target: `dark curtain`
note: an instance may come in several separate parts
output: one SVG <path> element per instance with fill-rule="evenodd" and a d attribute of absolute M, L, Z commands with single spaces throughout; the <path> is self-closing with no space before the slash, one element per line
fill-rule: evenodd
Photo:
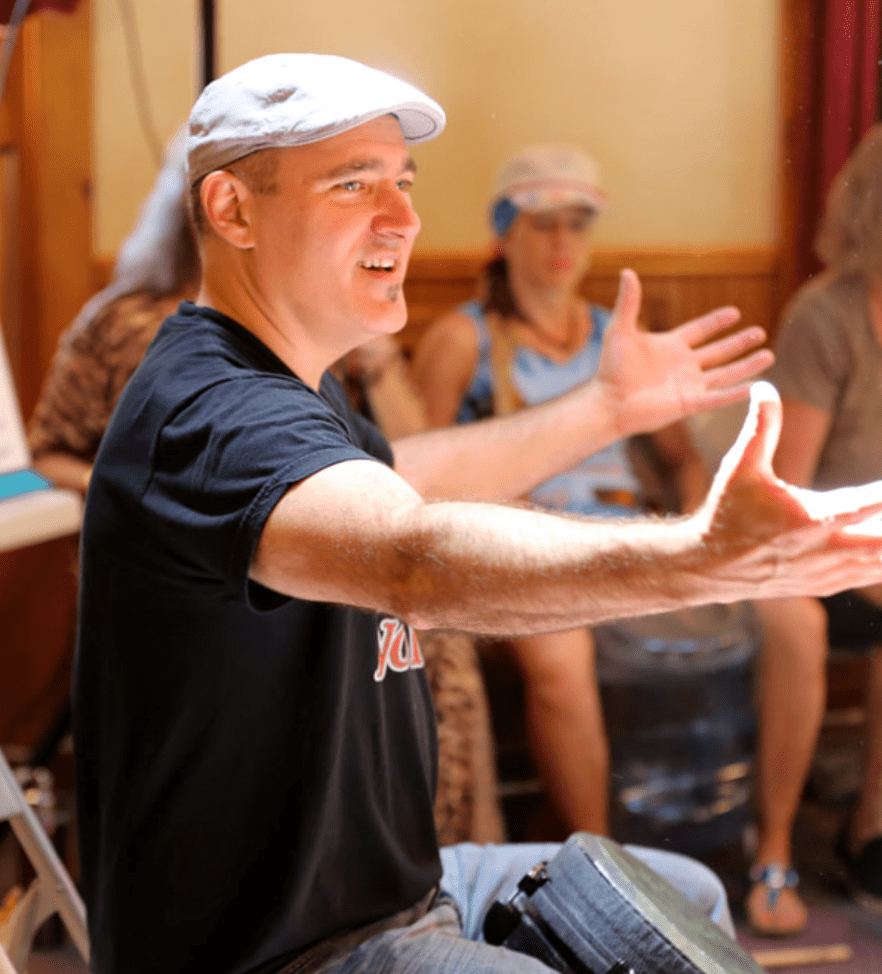
<path fill-rule="evenodd" d="M 52 9 L 67 12 L 71 12 L 78 6 L 79 0 L 31 0 L 28 9 L 28 13 L 34 13 L 44 9 Z M 0 0 L 0 23 L 5 24 L 9 22 L 15 4 L 15 0 Z"/>
<path fill-rule="evenodd" d="M 783 254 L 784 298 L 821 267 L 813 251 L 813 244 L 831 182 L 869 127 L 879 119 L 882 46 L 882 0 L 798 0 L 791 4 L 787 27 L 790 35 L 784 37 L 785 81 L 793 90 L 784 97 L 790 104 L 790 117 L 785 119 L 784 179 L 792 184 L 786 187 L 784 217 L 791 224 L 783 229 L 783 241 L 792 252 Z"/>

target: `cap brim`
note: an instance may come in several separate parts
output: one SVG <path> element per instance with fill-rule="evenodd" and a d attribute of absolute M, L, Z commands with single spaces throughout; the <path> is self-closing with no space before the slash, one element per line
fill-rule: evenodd
<path fill-rule="evenodd" d="M 553 190 L 545 189 L 541 191 L 530 190 L 510 192 L 505 196 L 521 211 L 532 213 L 546 212 L 568 206 L 581 206 L 600 213 L 607 209 L 608 202 L 605 196 L 599 189 L 592 187 L 580 187 L 578 188 L 557 188 Z"/>

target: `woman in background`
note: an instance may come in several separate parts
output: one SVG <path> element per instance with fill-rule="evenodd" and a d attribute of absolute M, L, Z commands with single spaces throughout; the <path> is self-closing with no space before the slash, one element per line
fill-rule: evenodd
<path fill-rule="evenodd" d="M 97 450 L 118 397 L 165 318 L 177 308 L 179 301 L 196 297 L 199 281 L 199 257 L 187 212 L 184 134 L 182 130 L 170 143 L 161 170 L 133 230 L 120 249 L 110 285 L 89 301 L 61 339 L 27 429 L 35 469 L 58 485 L 85 493 Z"/>
<path fill-rule="evenodd" d="M 581 298 L 578 288 L 588 266 L 593 222 L 606 205 L 594 162 L 580 150 L 567 146 L 530 146 L 512 157 L 500 171 L 490 205 L 490 221 L 497 238 L 498 256 L 487 265 L 479 299 L 459 307 L 431 326 L 416 351 L 413 370 L 431 425 L 437 427 L 508 412 L 551 399 L 592 378 L 597 370 L 602 339 L 612 313 Z M 609 758 L 596 677 L 593 639 L 587 628 L 518 639 L 512 645 L 524 679 L 529 739 L 534 759 L 566 827 L 602 834 L 608 833 Z M 533 502 L 555 509 L 600 516 L 630 516 L 645 509 L 642 486 L 632 466 L 627 443 L 619 441 L 531 493 Z M 709 474 L 681 424 L 656 433 L 652 442 L 671 480 L 681 512 L 698 507 L 709 485 Z"/>
<path fill-rule="evenodd" d="M 824 489 L 860 484 L 882 476 L 882 133 L 880 125 L 869 132 L 833 184 L 815 249 L 827 268 L 798 292 L 783 315 L 777 342 L 777 360 L 769 376 L 782 394 L 783 425 L 774 463 L 776 474 L 794 485 Z M 882 592 L 876 587 L 823 599 L 804 597 L 759 602 L 756 606 L 765 631 L 760 703 L 759 772 L 759 836 L 746 912 L 755 931 L 779 935 L 799 932 L 806 924 L 807 910 L 797 891 L 798 876 L 791 866 L 793 824 L 818 737 L 826 702 L 826 660 L 829 647 L 871 650 L 866 711 L 865 772 L 857 807 L 837 850 L 850 872 L 858 897 L 879 912 L 882 908 Z"/>

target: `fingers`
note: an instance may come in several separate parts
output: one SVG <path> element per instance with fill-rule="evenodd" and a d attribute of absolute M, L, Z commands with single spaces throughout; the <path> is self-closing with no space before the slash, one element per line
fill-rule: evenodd
<path fill-rule="evenodd" d="M 773 461 L 781 431 L 783 412 L 779 395 L 774 386 L 767 382 L 756 382 L 751 386 L 750 393 L 751 400 L 748 421 L 751 413 L 755 415 L 755 430 L 744 452 L 744 459 L 755 467 L 771 474 Z"/>
<path fill-rule="evenodd" d="M 700 317 L 683 324 L 673 330 L 681 332 L 684 339 L 691 347 L 696 348 L 704 344 L 739 320 L 740 312 L 736 307 L 726 306 L 714 310 Z"/>
<path fill-rule="evenodd" d="M 696 355 L 702 367 L 708 369 L 725 364 L 744 355 L 764 343 L 766 336 L 765 330 L 757 326 L 745 328 L 725 337 L 696 348 Z M 768 350 L 763 350 L 767 353 L 770 364 L 774 354 Z"/>
<path fill-rule="evenodd" d="M 848 524 L 857 524 L 874 516 L 882 509 L 882 480 L 863 485 L 822 491 L 791 487 L 790 491 L 804 507 L 811 517 L 817 520 L 828 520 L 832 518 L 847 519 Z"/>
<path fill-rule="evenodd" d="M 624 325 L 635 328 L 637 323 L 641 300 L 641 288 L 639 279 L 634 271 L 630 269 L 623 269 L 620 274 L 619 288 L 613 312 L 613 318 L 620 326 Z"/>
<path fill-rule="evenodd" d="M 721 486 L 728 482 L 735 469 L 743 464 L 768 474 L 772 473 L 772 462 L 780 433 L 782 417 L 781 403 L 776 389 L 769 382 L 758 382 L 749 387 L 751 401 L 749 410 L 741 429 L 733 445 L 722 459 L 715 482 Z"/>
<path fill-rule="evenodd" d="M 725 390 L 726 387 L 745 382 L 755 378 L 772 364 L 774 360 L 774 354 L 769 349 L 760 349 L 753 353 L 728 364 L 709 369 L 704 372 L 705 387 L 710 390 Z"/>
<path fill-rule="evenodd" d="M 763 349 L 730 364 L 704 372 L 704 392 L 689 399 L 684 405 L 687 415 L 706 410 L 727 406 L 743 400 L 748 397 L 753 384 L 751 380 L 771 366 L 774 356 L 770 351 Z"/>

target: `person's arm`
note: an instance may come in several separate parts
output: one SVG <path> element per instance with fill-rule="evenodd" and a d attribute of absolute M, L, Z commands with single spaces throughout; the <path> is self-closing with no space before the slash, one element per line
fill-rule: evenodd
<path fill-rule="evenodd" d="M 521 634 L 574 627 L 618 616 L 657 612 L 686 605 L 798 594 L 821 594 L 882 580 L 882 537 L 869 533 L 846 534 L 843 529 L 882 510 L 882 482 L 852 492 L 823 494 L 790 488 L 773 475 L 771 462 L 780 425 L 780 402 L 770 385 L 759 383 L 742 433 L 721 465 L 705 504 L 690 518 L 629 523 L 577 520 L 525 509 L 457 502 L 427 503 L 390 469 L 368 460 L 343 461 L 303 480 L 284 495 L 266 522 L 251 569 L 252 579 L 294 597 L 392 612 L 419 627 L 449 627 L 489 633 Z"/>
<path fill-rule="evenodd" d="M 92 465 L 81 459 L 70 454 L 59 452 L 48 452 L 40 456 L 32 462 L 35 470 L 58 487 L 73 490 L 85 495 L 92 469 Z"/>
<path fill-rule="evenodd" d="M 719 309 L 667 332 L 653 333 L 641 330 L 637 320 L 640 302 L 640 284 L 632 271 L 623 271 L 618 301 L 605 336 L 596 378 L 555 400 L 511 415 L 449 429 L 429 432 L 393 443 L 396 470 L 424 497 L 516 498 L 611 443 L 639 432 L 651 432 L 701 410 L 727 405 L 748 395 L 748 380 L 770 365 L 773 357 L 769 349 L 755 350 L 766 338 L 762 328 L 746 328 L 719 339 L 739 317 L 736 308 Z M 424 385 L 422 391 L 428 407 L 430 392 Z"/>
<path fill-rule="evenodd" d="M 391 336 L 383 335 L 353 350 L 344 360 L 343 368 L 356 379 L 367 400 L 376 423 L 388 439 L 392 440 L 425 430 L 428 425 L 422 401 L 415 388 L 409 372 L 409 368 L 396 339 Z"/>
<path fill-rule="evenodd" d="M 434 322 L 426 331 L 415 349 L 412 369 L 414 380 L 424 404 L 427 421 L 431 428 L 441 428 L 454 424 L 462 402 L 478 363 L 480 348 L 474 324 L 468 316 L 459 311 L 453 311 Z"/>

